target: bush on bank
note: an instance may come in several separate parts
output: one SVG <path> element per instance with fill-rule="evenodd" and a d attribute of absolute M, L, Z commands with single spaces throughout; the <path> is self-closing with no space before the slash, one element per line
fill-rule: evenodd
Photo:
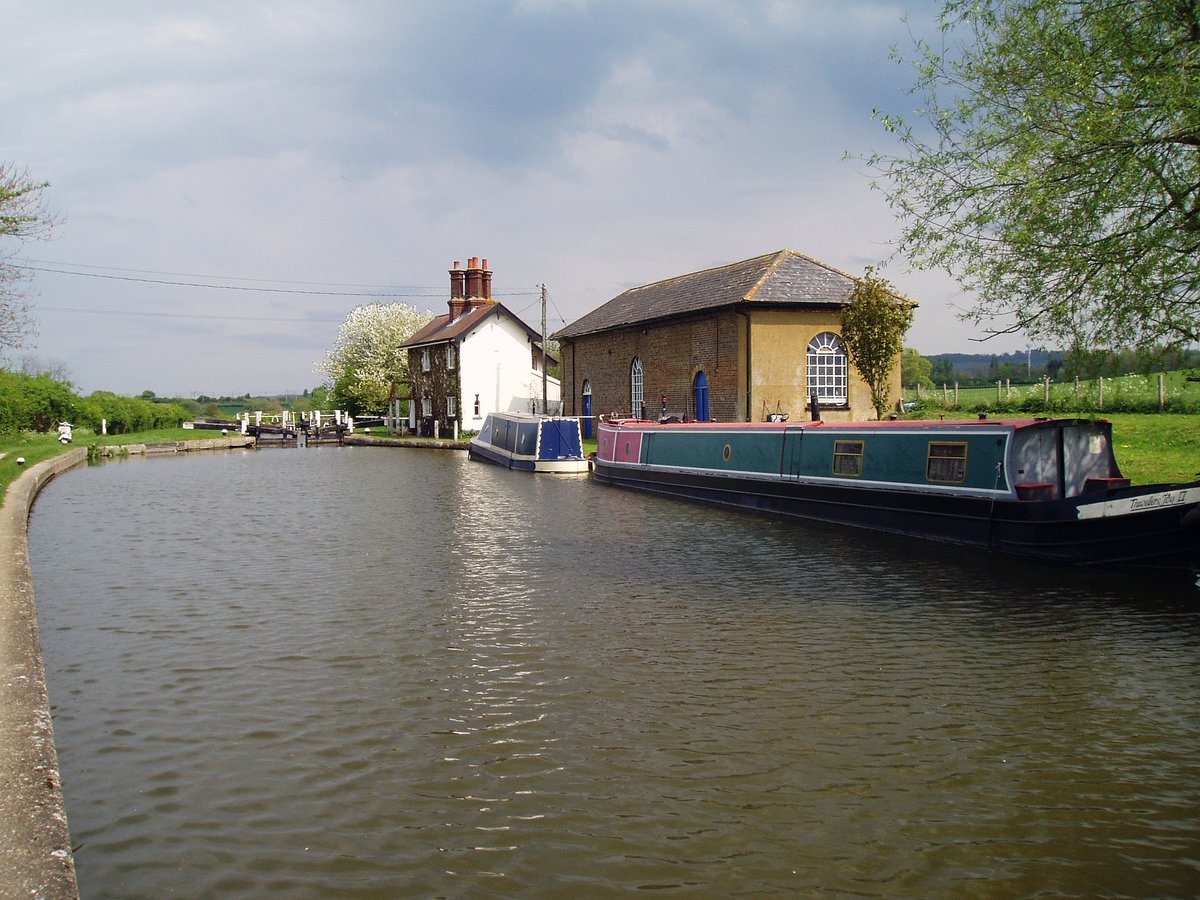
<path fill-rule="evenodd" d="M 103 421 L 109 434 L 120 434 L 176 427 L 191 417 L 189 412 L 177 404 L 157 403 L 142 398 L 122 397 L 110 392 L 95 392 L 84 399 L 76 395 L 69 384 L 45 374 L 33 375 L 0 369 L 0 434 L 12 435 L 27 431 L 40 433 L 54 430 L 59 422 L 65 421 L 100 432 Z"/>

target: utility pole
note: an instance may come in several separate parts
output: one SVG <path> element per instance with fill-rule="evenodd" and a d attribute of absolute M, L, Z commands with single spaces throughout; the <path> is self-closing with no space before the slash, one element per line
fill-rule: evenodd
<path fill-rule="evenodd" d="M 547 381 L 548 375 L 547 336 L 547 290 L 544 282 L 541 286 L 541 322 L 542 364 L 542 408 L 543 414 L 548 413 L 548 385 Z"/>

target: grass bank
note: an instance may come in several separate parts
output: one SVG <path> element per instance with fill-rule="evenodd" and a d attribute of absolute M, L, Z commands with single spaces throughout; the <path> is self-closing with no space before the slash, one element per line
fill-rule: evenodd
<path fill-rule="evenodd" d="M 1118 413 L 1102 417 L 1113 421 L 1114 451 L 1123 473 L 1137 484 L 1184 482 L 1200 479 L 1200 415 Z"/>

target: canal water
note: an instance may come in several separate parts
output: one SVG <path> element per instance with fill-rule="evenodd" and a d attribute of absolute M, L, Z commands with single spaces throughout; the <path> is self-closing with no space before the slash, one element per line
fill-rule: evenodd
<path fill-rule="evenodd" d="M 881 536 L 784 521 L 599 486 L 586 478 L 519 475 L 437 451 L 320 447 L 113 462 L 60 476 L 35 503 L 30 538 L 47 673 L 80 887 L 84 897 L 543 897 L 803 895 L 870 897 L 1185 896 L 1200 892 L 1200 596 L 1191 584 L 1073 572 Z"/>

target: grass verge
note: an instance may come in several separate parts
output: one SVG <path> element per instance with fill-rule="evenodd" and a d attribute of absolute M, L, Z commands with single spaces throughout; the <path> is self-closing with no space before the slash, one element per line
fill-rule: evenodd
<path fill-rule="evenodd" d="M 1114 451 L 1123 474 L 1137 484 L 1187 482 L 1200 479 L 1200 415 L 1142 414 L 1130 413 L 1103 416 L 1113 422 Z"/>

